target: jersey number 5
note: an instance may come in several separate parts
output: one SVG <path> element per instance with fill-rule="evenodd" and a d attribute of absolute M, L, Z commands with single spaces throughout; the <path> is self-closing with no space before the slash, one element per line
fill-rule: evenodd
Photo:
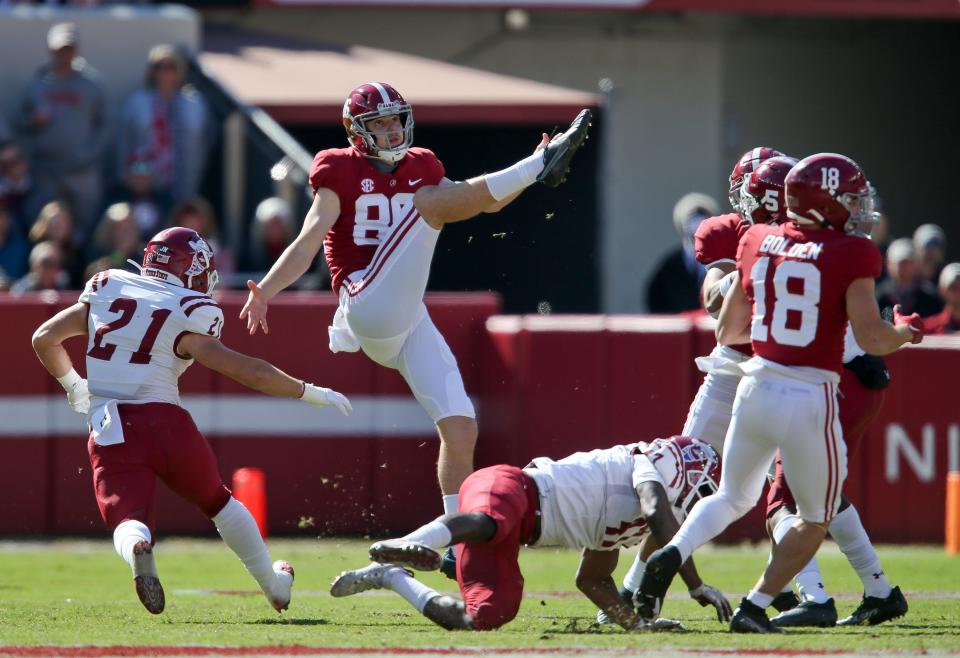
<path fill-rule="evenodd" d="M 766 283 L 769 273 L 769 257 L 762 257 L 756 261 L 751 270 L 754 295 L 754 311 L 751 327 L 751 340 L 766 342 L 772 337 L 777 344 L 804 348 L 814 340 L 818 324 L 821 281 L 820 271 L 811 263 L 795 261 L 784 261 L 774 268 L 772 275 L 773 279 L 774 297 L 770 302 L 773 313 L 768 327 L 765 323 L 767 315 Z M 789 291 L 789 280 L 799 281 L 803 292 Z M 792 318 L 792 327 L 786 326 Z"/>
<path fill-rule="evenodd" d="M 360 195 L 357 199 L 355 206 L 355 222 L 353 234 L 355 244 L 362 246 L 367 245 L 379 245 L 381 241 L 381 233 L 392 226 L 400 223 L 414 208 L 414 193 L 398 193 L 389 198 L 381 193 Z"/>
<path fill-rule="evenodd" d="M 137 308 L 137 300 L 121 297 L 114 300 L 109 308 L 110 313 L 119 313 L 118 318 L 97 328 L 94 338 L 94 344 L 87 353 L 89 357 L 108 361 L 112 358 L 117 346 L 109 343 L 103 344 L 104 337 L 109 333 L 120 329 L 128 325 L 133 318 Z M 151 320 L 142 338 L 137 351 L 133 352 L 129 360 L 130 364 L 149 364 L 151 359 L 151 350 L 163 325 L 171 313 L 171 309 L 156 309 L 151 315 Z"/>

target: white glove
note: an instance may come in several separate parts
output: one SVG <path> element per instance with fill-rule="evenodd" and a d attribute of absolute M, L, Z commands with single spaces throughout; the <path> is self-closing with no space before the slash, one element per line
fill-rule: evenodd
<path fill-rule="evenodd" d="M 61 377 L 57 378 L 59 382 L 63 387 L 67 394 L 68 401 L 73 410 L 82 415 L 87 415 L 90 408 L 90 396 L 87 381 L 79 376 L 79 374 L 72 368 L 68 373 Z"/>
<path fill-rule="evenodd" d="M 690 597 L 699 602 L 701 606 L 711 605 L 716 609 L 719 621 L 724 622 L 729 621 L 732 614 L 732 610 L 730 604 L 719 590 L 708 585 L 703 584 L 697 588 L 689 591 Z"/>
<path fill-rule="evenodd" d="M 300 398 L 316 407 L 321 408 L 333 405 L 344 415 L 348 415 L 352 410 L 352 406 L 347 397 L 340 393 L 331 389 L 304 383 L 304 391 Z"/>

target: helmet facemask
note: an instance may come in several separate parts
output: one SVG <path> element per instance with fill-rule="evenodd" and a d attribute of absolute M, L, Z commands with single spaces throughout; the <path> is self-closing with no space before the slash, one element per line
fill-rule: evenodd
<path fill-rule="evenodd" d="M 681 500 L 676 500 L 676 506 L 688 515 L 698 501 L 717 492 L 719 484 L 710 477 L 710 471 L 718 464 L 715 456 L 694 446 L 680 448 L 684 456 L 683 462 L 686 482 L 689 488 L 687 495 Z M 688 458 L 687 451 L 695 451 L 695 453 Z"/>
<path fill-rule="evenodd" d="M 847 234 L 870 238 L 872 231 L 879 221 L 880 215 L 875 210 L 876 189 L 872 186 L 868 186 L 868 192 L 859 194 L 847 193 L 837 195 L 836 200 L 848 211 L 849 216 L 844 226 L 844 230 Z"/>
<path fill-rule="evenodd" d="M 187 288 L 197 290 L 194 286 L 194 277 L 199 277 L 206 273 L 206 290 L 202 291 L 207 294 L 211 294 L 219 281 L 219 276 L 215 268 L 215 259 L 212 249 L 203 238 L 199 238 L 189 243 L 194 251 L 192 263 L 190 267 L 184 273 L 186 280 L 185 284 Z"/>
<path fill-rule="evenodd" d="M 378 110 L 369 112 L 352 117 L 350 128 L 355 135 L 361 140 L 369 152 L 368 156 L 382 160 L 390 164 L 395 164 L 403 158 L 413 143 L 413 136 L 414 122 L 412 108 L 408 103 L 397 101 L 379 104 Z M 394 131 L 374 131 L 367 128 L 368 123 L 379 118 L 389 117 L 397 114 L 400 119 L 404 139 L 401 144 L 393 147 L 384 148 L 379 146 L 377 142 L 377 136 L 390 136 Z"/>

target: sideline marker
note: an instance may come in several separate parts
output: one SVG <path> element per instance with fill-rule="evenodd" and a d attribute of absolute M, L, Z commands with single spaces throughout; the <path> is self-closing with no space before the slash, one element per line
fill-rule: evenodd
<path fill-rule="evenodd" d="M 267 534 L 266 476 L 262 469 L 250 467 L 245 467 L 235 470 L 232 479 L 232 495 L 245 506 L 254 518 L 262 537 L 266 540 Z"/>

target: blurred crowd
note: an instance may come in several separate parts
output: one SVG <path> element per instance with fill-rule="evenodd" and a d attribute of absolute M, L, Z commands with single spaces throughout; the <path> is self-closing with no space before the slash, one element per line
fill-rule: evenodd
<path fill-rule="evenodd" d="M 260 203 L 252 220 L 250 246 L 243 254 L 235 255 L 218 242 L 218 221 L 210 203 L 198 194 L 215 132 L 206 102 L 198 91 L 186 83 L 187 62 L 177 49 L 164 43 L 150 48 L 143 86 L 131 93 L 118 108 L 109 108 L 99 75 L 80 55 L 80 35 L 73 23 L 54 24 L 46 36 L 50 60 L 39 67 L 20 95 L 10 116 L 0 116 L 0 289 L 16 293 L 43 290 L 79 289 L 96 271 L 125 266 L 128 258 L 140 263 L 146 241 L 164 227 L 178 225 L 194 228 L 214 245 L 218 268 L 228 281 L 238 264 L 247 271 L 265 271 L 293 238 L 296 227 L 290 206 L 280 198 L 269 198 Z"/>
<path fill-rule="evenodd" d="M 884 269 L 876 284 L 877 301 L 881 310 L 899 304 L 907 315 L 916 311 L 924 320 L 926 334 L 960 333 L 960 263 L 946 263 L 947 243 L 945 232 L 940 226 L 930 223 L 919 226 L 911 237 L 889 238 L 889 219 L 878 202 L 879 221 L 870 236 L 884 256 Z M 663 258 L 647 285 L 647 307 L 651 313 L 680 313 L 701 310 L 700 292 L 706 269 L 695 259 L 694 236 L 703 219 L 720 214 L 719 204 L 712 198 L 702 193 L 690 193 L 680 199 L 674 207 L 673 222 L 681 243 Z"/>

